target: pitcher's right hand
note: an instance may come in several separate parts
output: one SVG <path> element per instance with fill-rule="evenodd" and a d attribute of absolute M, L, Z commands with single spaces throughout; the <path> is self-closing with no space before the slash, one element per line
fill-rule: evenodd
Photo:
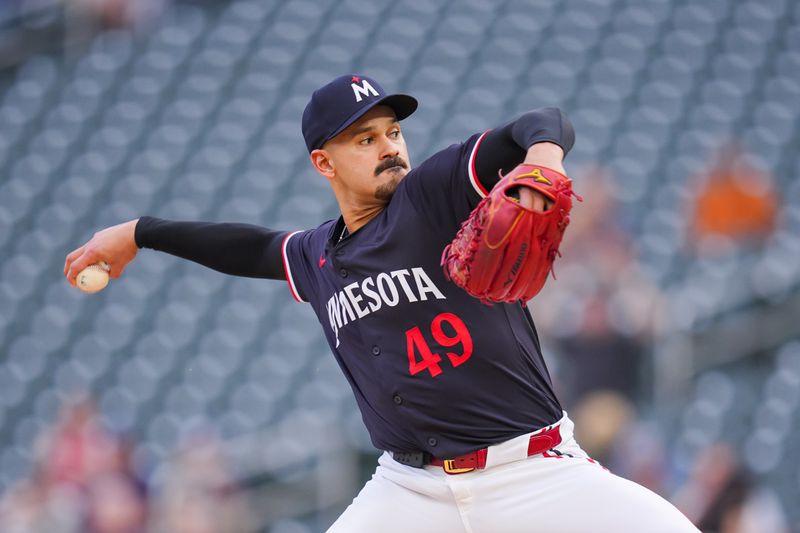
<path fill-rule="evenodd" d="M 130 221 L 107 228 L 98 232 L 87 242 L 67 255 L 64 267 L 64 274 L 71 285 L 76 286 L 76 277 L 84 268 L 104 260 L 110 267 L 109 275 L 113 278 L 119 278 L 127 265 L 136 256 L 138 249 L 135 240 L 135 229 L 138 219 Z"/>

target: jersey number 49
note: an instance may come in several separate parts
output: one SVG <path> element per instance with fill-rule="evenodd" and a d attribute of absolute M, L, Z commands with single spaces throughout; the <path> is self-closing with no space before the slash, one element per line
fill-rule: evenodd
<path fill-rule="evenodd" d="M 451 351 L 446 354 L 454 368 L 466 362 L 471 356 L 473 351 L 473 342 L 467 327 L 459 317 L 451 313 L 442 313 L 435 317 L 431 324 L 431 334 L 436 343 L 444 347 L 453 347 L 460 344 L 462 348 L 460 355 Z M 406 331 L 407 351 L 409 362 L 409 372 L 413 376 L 427 369 L 433 378 L 443 373 L 440 365 L 441 357 L 438 353 L 432 352 L 419 327 L 417 326 Z M 444 328 L 445 323 L 454 334 L 452 335 L 447 333 Z M 417 352 L 421 358 L 417 360 Z"/>

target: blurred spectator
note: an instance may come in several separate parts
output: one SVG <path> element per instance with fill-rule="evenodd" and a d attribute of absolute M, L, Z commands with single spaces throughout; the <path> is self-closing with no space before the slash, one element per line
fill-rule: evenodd
<path fill-rule="evenodd" d="M 644 276 L 636 261 L 631 234 L 624 225 L 613 191 L 615 185 L 603 169 L 590 168 L 575 172 L 575 181 L 585 201 L 577 204 L 561 248 L 563 257 L 555 263 L 556 276 L 531 303 L 532 312 L 544 336 L 549 338 L 559 357 L 555 381 L 565 408 L 576 421 L 576 436 L 588 454 L 613 470 L 622 469 L 633 479 L 633 473 L 647 475 L 645 485 L 656 490 L 663 490 L 663 475 L 657 465 L 634 465 L 620 459 L 619 450 L 634 429 L 637 416 L 635 405 L 642 397 L 644 363 L 655 337 L 662 330 L 665 310 L 662 293 Z"/>
<path fill-rule="evenodd" d="M 131 15 L 129 12 L 131 7 L 137 0 L 67 0 L 68 7 L 75 18 L 86 24 L 96 25 L 98 29 L 124 27 L 129 25 Z"/>
<path fill-rule="evenodd" d="M 109 470 L 91 479 L 86 492 L 86 531 L 90 533 L 145 533 L 149 518 L 147 495 L 147 487 L 134 470 L 132 456 L 135 444 L 128 439 L 116 438 L 115 452 L 110 462 Z"/>
<path fill-rule="evenodd" d="M 607 465 L 611 471 L 618 475 L 634 481 L 663 496 L 668 494 L 669 471 L 664 436 L 660 426 L 656 421 L 639 419 L 631 422 L 617 440 L 613 454 Z"/>
<path fill-rule="evenodd" d="M 39 443 L 39 450 L 45 482 L 50 485 L 69 483 L 84 486 L 96 475 L 114 470 L 118 465 L 118 444 L 115 438 L 101 426 L 93 400 L 86 395 L 66 404 L 62 409 L 59 420 L 51 434 L 43 435 Z"/>
<path fill-rule="evenodd" d="M 2 496 L 0 503 L 0 531 L 7 533 L 40 533 L 44 532 L 71 533 L 78 533 L 82 531 L 82 496 L 79 489 L 71 485 L 49 485 L 41 473 L 37 472 L 30 480 L 23 480 L 10 487 Z"/>
<path fill-rule="evenodd" d="M 101 31 L 112 29 L 134 29 L 143 27 L 161 15 L 168 0 L 65 0 L 67 17 L 66 24 L 67 43 L 87 42 Z"/>
<path fill-rule="evenodd" d="M 587 395 L 599 390 L 616 392 L 624 398 L 633 399 L 638 392 L 644 348 L 639 340 L 622 332 L 611 323 L 610 312 L 608 308 L 611 297 L 605 294 L 597 294 L 584 304 L 584 311 L 580 323 L 580 329 L 573 335 L 561 339 L 560 347 L 564 360 L 564 373 L 562 377 L 565 390 L 565 401 L 577 406 Z"/>
<path fill-rule="evenodd" d="M 153 532 L 176 533 L 236 533 L 253 531 L 255 521 L 248 507 L 245 494 L 239 491 L 226 467 L 218 443 L 210 438 L 199 438 L 191 441 L 164 466 L 166 473 L 156 511 L 143 481 L 135 473 L 132 461 L 133 442 L 113 435 L 102 427 L 94 402 L 85 395 L 65 404 L 53 429 L 39 439 L 38 461 L 33 479 L 21 481 L 9 489 L 0 501 L 0 530 L 4 533 L 148 533 Z"/>
<path fill-rule="evenodd" d="M 218 443 L 210 437 L 199 437 L 188 442 L 167 467 L 157 506 L 153 531 L 159 533 L 237 533 L 251 531 L 253 527 L 253 518 L 244 495 L 238 491 L 227 469 Z"/>
<path fill-rule="evenodd" d="M 610 465 L 613 453 L 617 444 L 625 434 L 636 416 L 636 412 L 631 402 L 619 393 L 607 390 L 598 390 L 584 397 L 571 413 L 574 420 L 576 429 L 576 437 L 585 451 L 592 457 L 605 465 Z"/>
<path fill-rule="evenodd" d="M 631 400 L 640 390 L 642 370 L 641 363 L 651 344 L 653 335 L 660 329 L 664 314 L 661 294 L 645 277 L 639 269 L 634 256 L 631 237 L 621 223 L 610 180 L 603 170 L 589 169 L 576 178 L 585 201 L 575 205 L 575 212 L 561 248 L 563 257 L 555 263 L 556 279 L 551 279 L 544 291 L 532 301 L 531 308 L 544 336 L 552 337 L 561 356 L 558 380 L 561 387 L 561 396 L 569 410 L 577 406 L 585 395 L 598 390 L 613 391 Z"/>
<path fill-rule="evenodd" d="M 147 525 L 147 510 L 144 495 L 133 479 L 121 473 L 108 473 L 93 479 L 87 490 L 87 511 L 85 532 L 90 533 L 145 533 Z"/>
<path fill-rule="evenodd" d="M 735 449 L 725 444 L 714 444 L 699 455 L 688 480 L 676 493 L 673 502 L 703 532 L 726 533 L 783 533 L 788 531 L 788 525 L 783 511 L 777 498 L 772 492 L 757 486 L 752 478 L 739 462 Z"/>
<path fill-rule="evenodd" d="M 739 241 L 756 240 L 762 239 L 772 231 L 776 222 L 778 206 L 776 195 L 769 176 L 755 167 L 748 159 L 742 148 L 732 142 L 720 149 L 708 173 L 708 178 L 699 192 L 693 215 L 694 223 L 694 234 L 701 240 L 708 236 L 725 236 Z"/>
<path fill-rule="evenodd" d="M 145 533 L 147 524 L 146 488 L 133 472 L 130 459 L 131 444 L 116 438 L 102 427 L 93 400 L 88 396 L 82 395 L 64 405 L 54 429 L 38 438 L 38 460 L 31 479 L 21 481 L 7 492 L 0 503 L 0 531 L 18 533 L 39 533 L 46 532 L 69 533 Z"/>

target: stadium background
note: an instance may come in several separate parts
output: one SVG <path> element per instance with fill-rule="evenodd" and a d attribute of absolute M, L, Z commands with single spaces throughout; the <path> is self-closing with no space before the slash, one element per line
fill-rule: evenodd
<path fill-rule="evenodd" d="M 308 163 L 298 124 L 311 90 L 342 73 L 363 72 L 422 101 L 420 111 L 403 124 L 413 161 L 536 106 L 557 105 L 570 115 L 579 137 L 566 165 L 587 201 L 577 207 L 555 281 L 531 303 L 556 381 L 590 451 L 612 468 L 668 496 L 709 531 L 800 531 L 800 233 L 800 4 L 791 0 L 439 0 L 423 1 L 289 0 L 187 1 L 127 0 L 9 1 L 0 4 L 0 527 L 6 531 L 316 532 L 330 524 L 372 471 L 375 456 L 348 388 L 330 355 L 310 309 L 293 302 L 284 283 L 230 278 L 147 250 L 106 291 L 89 297 L 68 286 L 61 273 L 65 255 L 98 229 L 146 214 L 168 218 L 250 222 L 284 230 L 311 227 L 337 213 L 333 196 Z"/>

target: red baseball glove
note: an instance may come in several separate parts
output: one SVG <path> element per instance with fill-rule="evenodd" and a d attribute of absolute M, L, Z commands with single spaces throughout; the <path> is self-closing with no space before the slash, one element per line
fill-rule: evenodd
<path fill-rule="evenodd" d="M 454 240 L 444 249 L 441 262 L 446 277 L 484 303 L 528 301 L 540 291 L 553 267 L 564 232 L 569 222 L 569 216 L 572 206 L 572 197 L 583 200 L 572 191 L 571 180 L 558 172 L 537 165 L 521 164 L 500 180 L 487 197 L 482 200 L 463 223 Z M 521 205 L 513 190 L 525 186 L 537 191 L 552 201 L 552 206 L 546 212 L 538 212 Z"/>

